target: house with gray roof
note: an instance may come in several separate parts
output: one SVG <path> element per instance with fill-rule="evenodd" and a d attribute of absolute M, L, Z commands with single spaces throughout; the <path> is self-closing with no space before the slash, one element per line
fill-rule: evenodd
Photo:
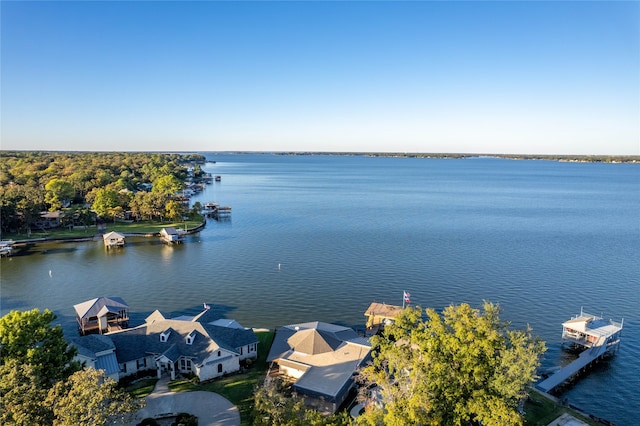
<path fill-rule="evenodd" d="M 334 413 L 346 399 L 350 391 L 354 386 L 354 375 L 361 366 L 370 359 L 371 346 L 368 339 L 361 337 L 351 328 L 322 322 L 308 322 L 281 327 L 277 331 L 267 361 L 278 365 L 279 372 L 296 380 L 291 387 L 295 392 L 304 397 L 306 405 L 322 412 Z"/>
<path fill-rule="evenodd" d="M 127 327 L 129 319 L 128 311 L 129 307 L 121 297 L 102 297 L 96 298 L 74 305 L 79 330 L 81 334 L 84 334 L 97 332 L 101 334 L 107 332 L 118 330 Z"/>
<path fill-rule="evenodd" d="M 118 381 L 119 379 L 120 370 L 115 353 L 115 346 L 113 342 L 108 336 L 102 335 L 89 335 L 84 337 L 80 337 L 72 340 L 71 344 L 77 348 L 77 353 L 75 360 L 79 361 L 87 367 L 91 367 L 98 370 L 104 370 L 106 376 Z"/>
<path fill-rule="evenodd" d="M 202 313 L 193 317 L 180 317 L 173 319 L 166 318 L 157 310 L 148 316 L 142 325 L 106 335 L 113 342 L 121 377 L 131 375 L 143 370 L 155 370 L 158 377 L 167 374 L 174 380 L 178 373 L 187 374 L 193 373 L 202 381 L 208 380 L 238 371 L 244 361 L 257 358 L 258 340 L 253 330 L 242 327 L 237 322 L 221 321 L 208 322 L 209 310 L 205 309 Z"/>

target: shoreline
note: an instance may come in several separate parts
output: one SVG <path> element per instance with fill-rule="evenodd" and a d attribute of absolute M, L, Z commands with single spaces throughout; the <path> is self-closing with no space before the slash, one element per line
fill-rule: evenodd
<path fill-rule="evenodd" d="M 98 232 L 92 235 L 69 237 L 45 237 L 21 240 L 6 240 L 2 242 L 10 242 L 13 247 L 22 247 L 33 246 L 39 243 L 77 242 L 100 241 L 106 232 Z M 160 236 L 160 231 L 156 232 L 138 233 L 132 232 L 130 233 L 122 232 L 120 233 L 126 237 L 142 237 L 147 238 Z M 206 220 L 203 220 L 201 224 L 195 227 L 186 230 L 185 234 L 189 235 L 197 233 L 206 227 Z"/>

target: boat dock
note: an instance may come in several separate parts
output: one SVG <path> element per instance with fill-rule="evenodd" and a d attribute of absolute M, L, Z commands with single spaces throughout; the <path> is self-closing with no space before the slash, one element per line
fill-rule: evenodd
<path fill-rule="evenodd" d="M 219 221 L 224 220 L 231 220 L 231 212 L 232 208 L 229 206 L 220 206 L 218 203 L 212 202 L 205 203 L 203 212 L 206 217 L 211 217 Z"/>
<path fill-rule="evenodd" d="M 562 337 L 563 345 L 566 341 L 575 348 L 586 348 L 575 360 L 541 382 L 536 385 L 538 389 L 548 393 L 565 382 L 583 371 L 593 363 L 605 356 L 614 353 L 619 346 L 621 333 L 623 326 L 623 320 L 619 323 L 612 320 L 605 320 L 600 316 L 588 314 L 581 309 L 580 314 L 563 323 L 563 332 Z"/>
<path fill-rule="evenodd" d="M 0 241 L 0 257 L 9 257 L 12 255 L 13 247 L 13 241 Z"/>

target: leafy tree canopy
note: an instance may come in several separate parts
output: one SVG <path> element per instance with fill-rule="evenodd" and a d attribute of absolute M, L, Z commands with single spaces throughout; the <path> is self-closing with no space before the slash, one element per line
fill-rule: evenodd
<path fill-rule="evenodd" d="M 346 426 L 352 424 L 351 417 L 345 412 L 327 416 L 322 415 L 318 411 L 306 408 L 302 399 L 291 393 L 277 380 L 268 380 L 257 389 L 254 395 L 254 426 L 319 426 L 323 425 L 342 426 Z"/>
<path fill-rule="evenodd" d="M 363 370 L 361 376 L 366 388 L 377 385 L 378 402 L 370 405 L 364 415 L 358 418 L 358 423 L 373 425 L 465 425 L 469 424 L 498 425 L 520 425 L 522 420 L 517 408 L 526 395 L 526 386 L 534 380 L 540 356 L 545 350 L 544 343 L 532 335 L 531 329 L 511 330 L 509 324 L 499 319 L 499 306 L 485 301 L 482 310 L 472 308 L 467 304 L 446 307 L 441 314 L 428 308 L 424 319 L 420 308 L 406 308 L 396 319 L 395 323 L 386 327 L 383 334 L 373 338 L 374 362 Z"/>
<path fill-rule="evenodd" d="M 80 365 L 72 361 L 77 351 L 68 345 L 64 338 L 62 328 L 58 325 L 53 326 L 52 322 L 57 318 L 50 310 L 45 310 L 41 313 L 37 308 L 29 311 L 12 311 L 0 319 L 0 344 L 2 348 L 0 352 L 0 365 L 4 365 L 12 361 L 21 364 L 31 365 L 41 384 L 45 386 L 50 385 L 54 382 L 65 378 L 70 374 L 79 369 Z"/>
<path fill-rule="evenodd" d="M 110 423 L 122 424 L 131 421 L 130 415 L 134 413 L 143 405 L 142 401 L 135 399 L 123 390 L 118 388 L 114 380 L 104 375 L 104 371 L 88 368 L 72 374 L 66 381 L 57 383 L 48 393 L 45 405 L 52 407 L 54 418 L 53 425 L 76 426 L 100 426 Z"/>

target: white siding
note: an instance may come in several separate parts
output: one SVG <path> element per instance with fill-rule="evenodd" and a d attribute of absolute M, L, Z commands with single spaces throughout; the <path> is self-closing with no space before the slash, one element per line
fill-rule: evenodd
<path fill-rule="evenodd" d="M 227 374 L 239 371 L 240 367 L 239 363 L 240 359 L 238 355 L 227 351 L 222 350 L 220 351 L 216 351 L 199 366 L 195 366 L 196 373 L 201 381 L 209 380 Z M 221 356 L 218 356 L 218 352 L 220 352 Z"/>

